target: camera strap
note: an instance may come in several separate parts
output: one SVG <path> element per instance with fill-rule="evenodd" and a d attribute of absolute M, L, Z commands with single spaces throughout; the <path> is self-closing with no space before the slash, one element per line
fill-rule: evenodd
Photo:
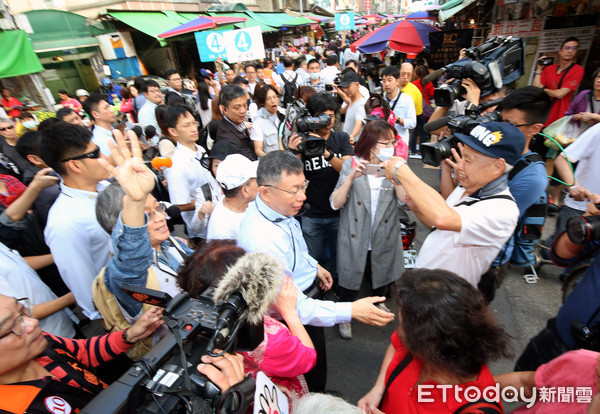
<path fill-rule="evenodd" d="M 564 79 L 567 74 L 575 64 L 573 63 L 563 72 L 558 84 L 557 89 L 561 89 L 562 84 Z M 557 66 L 557 73 L 558 71 L 558 64 Z M 554 98 L 555 100 L 557 99 L 555 98 Z"/>
<path fill-rule="evenodd" d="M 401 91 L 398 87 L 398 94 L 394 100 L 394 102 L 392 106 L 391 104 L 391 100 L 388 101 L 388 102 L 390 105 L 390 110 L 393 112 L 396 105 L 402 93 L 402 89 Z"/>

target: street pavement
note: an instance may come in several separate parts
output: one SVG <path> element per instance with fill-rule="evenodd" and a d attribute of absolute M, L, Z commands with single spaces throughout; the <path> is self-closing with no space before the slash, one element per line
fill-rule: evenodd
<path fill-rule="evenodd" d="M 561 269 L 551 264 L 546 264 L 538 271 L 539 281 L 534 284 L 526 284 L 523 277 L 523 269 L 511 267 L 508 274 L 491 305 L 499 320 L 513 339 L 514 356 L 510 359 L 503 359 L 489 364 L 493 375 L 512 371 L 516 360 L 530 339 L 544 327 L 547 319 L 555 316 L 561 303 L 562 294 L 559 276 Z M 385 351 L 390 342 L 390 337 L 396 328 L 395 321 L 385 327 L 373 327 L 352 321 L 353 336 L 351 340 L 340 339 L 337 326 L 326 328 L 328 367 L 327 390 L 342 397 L 349 402 L 354 404 L 371 389 L 378 374 Z M 434 188 L 439 189 L 439 170 L 423 166 L 420 159 L 409 159 L 409 165 L 418 176 Z M 419 249 L 428 233 L 428 229 L 418 223 L 415 245 Z M 552 233 L 556 218 L 548 217 L 544 230 L 544 237 Z M 393 301 L 389 300 L 386 304 L 394 313 L 397 309 Z M 515 408 L 518 404 L 504 404 L 508 413 Z M 363 285 L 360 296 L 367 296 L 371 293 Z M 413 214 L 409 213 L 412 219 L 417 221 Z"/>

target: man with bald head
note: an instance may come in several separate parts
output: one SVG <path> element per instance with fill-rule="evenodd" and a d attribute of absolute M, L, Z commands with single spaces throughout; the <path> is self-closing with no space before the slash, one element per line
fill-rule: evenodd
<path fill-rule="evenodd" d="M 412 79 L 413 69 L 413 64 L 406 62 L 401 64 L 400 69 L 400 77 L 398 80 L 398 85 L 401 91 L 409 96 L 413 99 L 415 106 L 416 115 L 418 116 L 422 114 L 423 110 L 422 95 L 419 89 L 413 84 L 409 81 Z"/>

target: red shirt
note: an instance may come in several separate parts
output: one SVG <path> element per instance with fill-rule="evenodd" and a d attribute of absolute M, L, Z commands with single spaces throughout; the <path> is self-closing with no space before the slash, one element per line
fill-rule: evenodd
<path fill-rule="evenodd" d="M 22 104 L 17 98 L 13 97 L 9 100 L 5 98 L 1 98 L 1 105 L 6 108 L 9 108 L 17 106 L 19 107 L 23 105 Z M 20 109 L 11 109 L 13 110 L 8 110 L 7 113 L 10 117 L 15 118 L 19 116 L 21 112 Z"/>
<path fill-rule="evenodd" d="M 382 411 L 387 414 L 432 413 L 438 414 L 453 413 L 468 402 L 465 398 L 464 390 L 469 387 L 474 387 L 482 391 L 487 387 L 495 387 L 495 382 L 492 375 L 487 366 L 482 368 L 477 380 L 453 386 L 442 386 L 448 388 L 437 388 L 440 384 L 433 381 L 427 381 L 415 388 L 416 383 L 423 365 L 423 361 L 414 356 L 413 359 L 391 384 L 383 400 Z M 395 331 L 390 339 L 395 350 L 393 358 L 386 372 L 386 383 L 391 373 L 407 354 L 408 350 L 400 340 Z M 445 402 L 443 397 L 444 391 L 446 395 Z M 492 399 L 493 394 L 489 394 Z M 434 400 L 429 402 L 425 400 Z"/>
<path fill-rule="evenodd" d="M 421 79 L 417 79 L 411 83 L 413 83 L 413 85 L 417 86 L 423 96 L 424 100 L 428 103 L 427 104 L 431 105 L 431 101 L 430 101 L 434 96 L 435 87 L 434 86 L 432 82 L 427 83 L 424 87 L 423 87 Z"/>
<path fill-rule="evenodd" d="M 0 205 L 7 207 L 19 197 L 27 188 L 27 187 L 16 178 L 12 176 L 8 175 L 0 175 L 0 179 L 5 185 L 7 189 L 7 193 L 0 193 Z"/>
<path fill-rule="evenodd" d="M 568 88 L 572 90 L 566 96 L 561 99 L 555 99 L 548 119 L 545 124 L 546 126 L 563 117 L 570 104 L 574 94 L 578 87 L 583 77 L 584 73 L 583 67 L 575 63 L 565 75 L 565 71 L 557 74 L 558 64 L 547 66 L 540 75 L 540 81 L 545 88 L 554 90 L 559 89 L 559 82 L 560 84 L 560 88 Z M 561 83 L 561 78 L 563 78 Z"/>

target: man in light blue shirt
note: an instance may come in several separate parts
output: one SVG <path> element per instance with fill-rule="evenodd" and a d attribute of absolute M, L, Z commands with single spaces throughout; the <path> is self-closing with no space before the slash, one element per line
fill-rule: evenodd
<path fill-rule="evenodd" d="M 394 315 L 376 307 L 375 303 L 384 301 L 386 297 L 371 297 L 360 299 L 351 303 L 337 303 L 309 298 L 315 291 L 319 297 L 320 289 L 329 290 L 333 283 L 330 273 L 322 267 L 309 255 L 299 223 L 294 217 L 300 213 L 306 198 L 305 191 L 309 182 L 305 180 L 302 161 L 289 152 L 283 151 L 274 151 L 261 158 L 257 172 L 257 182 L 260 189 L 255 201 L 249 204 L 238 235 L 238 245 L 248 251 L 269 253 L 281 260 L 301 293 L 299 293 L 296 309 L 301 320 L 306 326 L 317 351 L 317 363 L 314 369 L 305 375 L 311 391 L 324 391 L 326 376 L 326 359 L 323 327 L 355 319 L 363 323 L 380 326 L 386 325 L 394 319 Z"/>
<path fill-rule="evenodd" d="M 83 107 L 90 119 L 94 121 L 93 135 L 92 140 L 100 149 L 103 155 L 107 157 L 111 156 L 111 151 L 108 145 L 108 142 L 115 144 L 112 134 L 112 125 L 115 120 L 115 116 L 113 111 L 106 100 L 100 95 L 94 94 L 84 101 Z"/>
<path fill-rule="evenodd" d="M 144 85 L 144 94 L 146 101 L 138 113 L 138 120 L 144 127 L 152 125 L 156 128 L 156 140 L 160 137 L 161 131 L 156 119 L 156 115 L 155 111 L 157 106 L 158 105 L 163 103 L 163 94 L 157 82 L 153 80 L 148 80 Z M 153 142 L 152 145 L 157 145 L 159 141 Z"/>
<path fill-rule="evenodd" d="M 44 131 L 42 142 L 42 157 L 45 163 L 56 171 L 62 177 L 61 192 L 49 212 L 47 223 L 44 233 L 46 243 L 50 249 L 64 282 L 74 295 L 78 305 L 82 308 L 85 315 L 91 319 L 100 319 L 100 315 L 93 305 L 91 290 L 92 282 L 102 267 L 108 264 L 110 256 L 110 236 L 101 228 L 96 219 L 95 212 L 98 183 L 109 175 L 97 160 L 104 156 L 92 139 L 92 133 L 84 127 L 62 122 Z"/>

